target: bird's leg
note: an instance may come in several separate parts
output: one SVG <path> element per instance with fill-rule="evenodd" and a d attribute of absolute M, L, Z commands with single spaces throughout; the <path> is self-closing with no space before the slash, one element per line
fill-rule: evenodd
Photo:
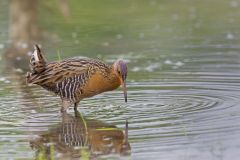
<path fill-rule="evenodd" d="M 71 106 L 71 102 L 65 99 L 62 99 L 62 105 L 61 110 L 62 114 L 64 111 L 65 113 L 67 109 Z"/>
<path fill-rule="evenodd" d="M 76 102 L 75 104 L 74 102 L 74 111 L 77 111 L 77 107 L 79 103 L 80 102 Z"/>
<path fill-rule="evenodd" d="M 77 109 L 75 110 L 74 108 L 75 117 L 77 118 L 81 117 L 80 114 L 80 113 Z"/>

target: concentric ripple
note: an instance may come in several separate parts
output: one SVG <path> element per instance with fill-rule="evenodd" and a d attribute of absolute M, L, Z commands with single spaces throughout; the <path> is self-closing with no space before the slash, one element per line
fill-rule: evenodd
<path fill-rule="evenodd" d="M 240 140 L 236 139 L 240 134 L 240 116 L 239 112 L 240 100 L 240 94 L 239 90 L 238 77 L 228 73 L 227 81 L 224 75 L 220 73 L 216 74 L 206 73 L 208 74 L 192 72 L 195 74 L 185 72 L 183 77 L 182 74 L 174 75 L 174 72 L 163 73 L 165 78 L 167 76 L 169 82 L 155 82 L 150 80 L 132 84 L 133 88 L 138 87 L 141 92 L 137 91 L 131 91 L 130 99 L 135 102 L 130 104 L 128 118 L 133 120 L 131 126 L 135 129 L 131 132 L 135 141 L 140 141 L 139 144 L 145 144 L 147 140 L 149 145 L 140 147 L 138 151 L 140 160 L 144 152 L 148 153 L 149 156 L 158 154 L 155 152 L 162 153 L 162 159 L 170 152 L 176 153 L 167 158 L 182 157 L 187 150 L 188 152 L 187 157 L 195 156 L 201 159 L 201 152 L 204 152 L 205 157 L 212 157 L 211 148 L 220 147 L 223 151 L 217 151 L 220 155 L 224 155 L 232 157 L 238 156 L 240 152 L 236 152 L 236 148 L 239 149 Z M 221 148 L 220 144 L 224 146 L 228 144 L 230 148 Z M 149 151 L 147 147 L 154 146 L 154 150 Z M 153 89 L 158 86 L 159 89 Z M 136 113 L 133 115 L 130 113 Z"/>
<path fill-rule="evenodd" d="M 240 136 L 240 88 L 238 75 L 235 70 L 231 73 L 219 72 L 217 73 L 210 70 L 207 72 L 191 72 L 187 68 L 181 68 L 177 71 L 173 70 L 164 72 L 156 71 L 152 78 L 137 80 L 130 80 L 128 83 L 128 103 L 124 102 L 123 94 L 121 89 L 115 91 L 109 92 L 81 101 L 79 109 L 83 115 L 89 119 L 99 120 L 105 123 L 112 124 L 120 128 L 124 129 L 126 120 L 128 120 L 130 128 L 129 132 L 132 157 L 139 159 L 143 159 L 147 156 L 154 158 L 173 159 L 177 157 L 198 157 L 197 159 L 219 156 L 235 157 L 239 155 L 238 149 L 240 149 L 238 137 Z M 1 83 L 1 94 L 8 88 L 8 95 L 1 97 L 1 132 L 0 139 L 6 144 L 10 144 L 10 147 L 2 145 L 17 157 L 33 157 L 34 151 L 29 148 L 29 139 L 47 131 L 54 126 L 58 125 L 61 121 L 60 107 L 61 103 L 59 98 L 37 86 L 27 86 L 11 77 L 6 77 L 1 78 L 15 85 L 8 85 L 4 82 Z M 26 155 L 18 151 L 21 144 L 25 150 L 29 150 Z M 7 157 L 8 153 L 0 152 L 1 155 Z M 73 114 L 73 110 L 71 107 L 68 114 Z M 155 81 L 158 74 L 159 80 Z M 17 88 L 17 92 L 13 91 Z"/>

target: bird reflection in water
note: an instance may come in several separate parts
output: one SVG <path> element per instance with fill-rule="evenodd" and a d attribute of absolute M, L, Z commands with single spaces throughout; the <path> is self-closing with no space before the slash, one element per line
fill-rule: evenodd
<path fill-rule="evenodd" d="M 122 157 L 130 156 L 130 152 L 131 148 L 128 139 L 128 123 L 126 120 L 126 127 L 125 132 L 113 125 L 107 124 L 103 122 L 96 120 L 90 120 L 86 119 L 82 116 L 80 112 L 75 111 L 75 116 L 72 116 L 66 113 L 62 113 L 62 122 L 58 126 L 51 129 L 46 133 L 39 135 L 39 137 L 31 140 L 30 144 L 33 149 L 36 149 L 36 158 L 39 159 L 56 159 L 77 159 L 81 158 L 94 159 L 100 156 L 105 156 L 109 155 L 113 156 Z"/>

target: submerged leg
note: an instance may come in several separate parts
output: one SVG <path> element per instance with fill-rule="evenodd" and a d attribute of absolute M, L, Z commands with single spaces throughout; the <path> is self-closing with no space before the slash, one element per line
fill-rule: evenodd
<path fill-rule="evenodd" d="M 81 117 L 80 114 L 80 112 L 76 109 L 74 109 L 75 117 Z"/>
<path fill-rule="evenodd" d="M 79 103 L 80 102 L 76 102 L 75 104 L 74 102 L 74 110 L 77 111 L 77 107 Z"/>
<path fill-rule="evenodd" d="M 65 99 L 63 99 L 62 102 L 61 112 L 64 113 L 62 112 L 66 112 L 67 109 L 71 106 L 71 102 Z"/>

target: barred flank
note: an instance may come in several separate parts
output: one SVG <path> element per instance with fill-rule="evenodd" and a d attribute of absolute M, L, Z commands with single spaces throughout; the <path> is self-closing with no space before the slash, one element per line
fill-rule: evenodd
<path fill-rule="evenodd" d="M 36 61 L 36 58 L 33 56 L 30 61 L 30 66 L 32 66 L 32 73 L 27 75 L 27 82 L 37 84 L 50 91 L 58 95 L 63 99 L 66 99 L 71 102 L 79 102 L 81 97 L 84 93 L 83 94 L 83 89 L 88 81 L 96 72 L 96 70 L 101 72 L 105 77 L 110 71 L 111 67 L 98 60 L 85 58 L 76 58 L 78 57 L 66 59 L 62 61 L 57 61 L 46 64 L 46 62 L 42 55 L 43 54 L 38 54 L 39 61 Z"/>

